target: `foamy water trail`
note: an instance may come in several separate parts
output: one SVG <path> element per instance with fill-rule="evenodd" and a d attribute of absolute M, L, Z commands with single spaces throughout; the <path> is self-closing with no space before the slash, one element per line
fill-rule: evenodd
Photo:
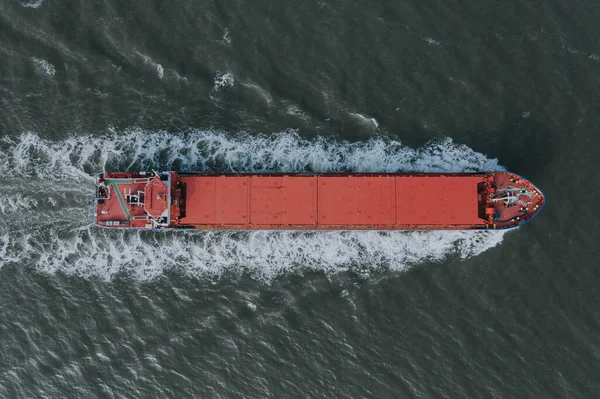
<path fill-rule="evenodd" d="M 0 139 L 0 217 L 7 222 L 0 225 L 0 267 L 13 263 L 32 266 L 41 272 L 93 276 L 110 279 L 123 271 L 142 281 L 155 278 L 170 270 L 194 277 L 219 277 L 226 273 L 247 273 L 267 281 L 285 272 L 311 269 L 331 274 L 352 269 L 367 274 L 381 269 L 400 270 L 425 262 L 443 260 L 450 256 L 472 257 L 502 242 L 503 232 L 453 231 L 411 232 L 213 232 L 191 231 L 164 232 L 112 231 L 91 226 L 91 208 L 86 204 L 93 196 L 94 173 L 105 170 L 171 169 L 180 171 L 259 172 L 312 171 L 318 172 L 337 171 L 391 172 L 404 171 L 445 171 L 449 172 L 502 170 L 497 161 L 447 139 L 416 149 L 409 148 L 394 140 L 378 139 L 357 143 L 342 142 L 321 138 L 305 140 L 292 130 L 271 135 L 229 134 L 217 131 L 194 131 L 178 134 L 131 129 L 121 132 L 111 131 L 102 136 L 76 136 L 60 141 L 48 141 L 33 133 Z"/>

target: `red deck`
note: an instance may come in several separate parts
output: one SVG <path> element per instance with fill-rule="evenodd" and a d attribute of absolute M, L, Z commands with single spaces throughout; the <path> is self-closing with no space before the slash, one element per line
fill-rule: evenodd
<path fill-rule="evenodd" d="M 230 225 L 267 226 L 281 225 L 314 227 L 331 226 L 335 228 L 373 225 L 390 229 L 397 225 L 411 225 L 415 224 L 430 225 L 483 225 L 486 221 L 478 217 L 478 202 L 477 184 L 483 181 L 481 176 L 439 177 L 357 176 L 242 176 L 238 177 L 220 176 L 181 176 L 181 181 L 186 186 L 186 215 L 178 221 L 180 225 Z"/>

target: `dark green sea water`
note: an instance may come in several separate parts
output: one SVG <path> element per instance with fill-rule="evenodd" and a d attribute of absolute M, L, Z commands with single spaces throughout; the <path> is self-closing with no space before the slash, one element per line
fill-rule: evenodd
<path fill-rule="evenodd" d="M 0 398 L 600 398 L 600 293 L 598 197 L 600 154 L 600 4 L 596 1 L 370 1 L 329 0 L 239 1 L 0 0 Z M 93 193 L 95 172 L 145 169 L 217 171 L 474 171 L 507 169 L 525 176 L 544 191 L 548 204 L 536 220 L 513 232 L 116 232 L 93 228 L 88 201 Z"/>

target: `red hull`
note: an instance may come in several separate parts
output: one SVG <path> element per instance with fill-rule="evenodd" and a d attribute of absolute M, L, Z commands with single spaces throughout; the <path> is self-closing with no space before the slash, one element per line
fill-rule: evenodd
<path fill-rule="evenodd" d="M 515 227 L 531 219 L 545 205 L 542 193 L 529 182 L 518 175 L 502 172 L 458 174 L 248 174 L 217 175 L 213 174 L 143 173 L 115 172 L 102 174 L 98 178 L 95 221 L 99 226 L 115 228 L 188 228 L 210 230 L 428 230 L 496 229 Z"/>

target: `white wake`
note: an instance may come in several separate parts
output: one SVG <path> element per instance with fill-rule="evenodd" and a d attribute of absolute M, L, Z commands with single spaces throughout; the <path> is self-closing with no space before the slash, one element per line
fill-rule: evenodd
<path fill-rule="evenodd" d="M 210 130 L 193 130 L 178 134 L 159 131 L 149 132 L 138 128 L 124 131 L 110 131 L 103 135 L 74 136 L 60 141 L 45 140 L 33 133 L 0 139 L 0 219 L 0 267 L 13 263 L 30 266 L 47 273 L 61 273 L 110 279 L 123 272 L 143 281 L 155 278 L 169 270 L 195 277 L 218 277 L 228 273 L 249 273 L 257 278 L 268 280 L 283 273 L 311 269 L 331 273 L 350 270 L 368 274 L 382 269 L 399 270 L 425 262 L 440 261 L 452 256 L 471 257 L 499 244 L 505 233 L 484 231 L 383 232 L 211 232 L 192 231 L 162 232 L 112 231 L 91 226 L 91 208 L 86 204 L 93 196 L 95 173 L 105 170 L 146 170 L 278 172 L 301 171 L 325 172 L 329 171 L 386 172 L 408 171 L 449 172 L 503 170 L 497 161 L 447 139 L 416 149 L 408 148 L 398 141 L 387 139 L 373 139 L 366 142 L 352 143 L 321 138 L 306 140 L 292 130 L 270 135 L 231 134 Z"/>

